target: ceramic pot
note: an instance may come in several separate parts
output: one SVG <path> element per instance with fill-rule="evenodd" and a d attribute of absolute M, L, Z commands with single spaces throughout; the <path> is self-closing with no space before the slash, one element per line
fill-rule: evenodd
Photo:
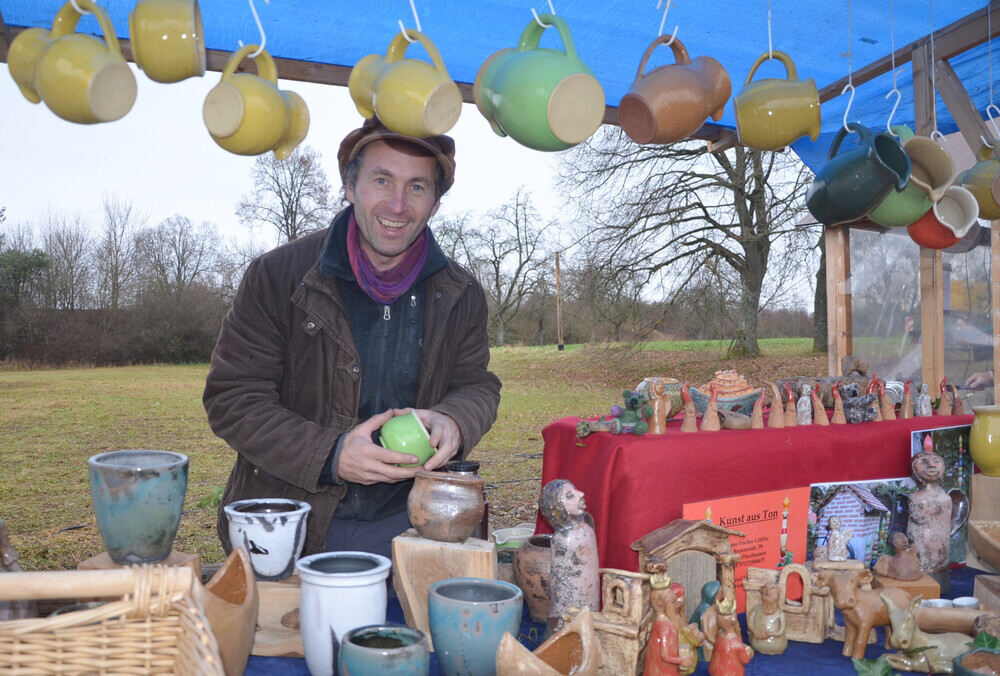
<path fill-rule="evenodd" d="M 735 411 L 748 416 L 752 414 L 754 404 L 761 394 L 761 388 L 756 388 L 745 394 L 730 397 L 719 396 L 717 402 L 718 410 Z M 703 415 L 710 400 L 710 395 L 701 391 L 692 385 L 689 389 L 689 393 L 698 413 Z"/>
<path fill-rule="evenodd" d="M 283 580 L 291 574 L 305 542 L 307 517 L 311 509 L 309 504 L 299 500 L 256 498 L 234 502 L 224 507 L 229 524 L 228 532 L 231 545 L 246 550 L 258 580 Z"/>
<path fill-rule="evenodd" d="M 953 660 L 953 675 L 958 676 L 983 676 L 983 674 L 1000 673 L 1000 651 L 986 648 L 977 648 L 957 656 Z"/>
<path fill-rule="evenodd" d="M 514 581 L 522 591 L 529 610 L 529 614 L 533 622 L 545 623 L 548 619 L 550 567 L 551 565 L 551 534 L 533 535 L 519 547 L 514 556 Z"/>
<path fill-rule="evenodd" d="M 483 492 L 484 484 L 482 479 L 450 472 L 436 472 L 418 471 L 407 501 L 407 507 L 410 521 L 420 535 L 429 539 L 446 542 L 463 542 L 474 532 L 481 521 L 484 510 Z"/>
<path fill-rule="evenodd" d="M 423 676 L 429 673 L 429 653 L 426 636 L 420 630 L 398 625 L 372 625 L 353 629 L 345 635 L 340 645 L 338 663 L 339 673 L 346 676 Z"/>
<path fill-rule="evenodd" d="M 523 600 L 522 592 L 517 586 L 502 581 L 479 578 L 453 578 L 438 581 L 430 587 L 428 595 L 428 618 L 433 644 L 442 673 L 446 676 L 493 676 L 496 672 L 496 657 L 497 649 L 505 632 L 517 635 L 521 619 Z"/>
<path fill-rule="evenodd" d="M 970 433 L 969 441 L 970 453 L 974 463 L 986 476 L 1000 476 L 1000 405 L 973 407 L 974 419 Z"/>
<path fill-rule="evenodd" d="M 319 553 L 299 559 L 295 566 L 301 580 L 300 628 L 307 667 L 313 676 L 331 676 L 334 672 L 334 645 L 356 627 L 385 624 L 387 599 L 386 579 L 392 566 L 390 560 L 380 555 L 363 552 L 342 551 Z"/>
<path fill-rule="evenodd" d="M 186 490 L 189 460 L 187 456 L 169 451 L 149 450 L 122 450 L 93 455 L 88 461 L 93 500 L 99 529 L 109 555 L 114 562 L 123 565 L 160 562 L 168 557 L 178 528 Z"/>

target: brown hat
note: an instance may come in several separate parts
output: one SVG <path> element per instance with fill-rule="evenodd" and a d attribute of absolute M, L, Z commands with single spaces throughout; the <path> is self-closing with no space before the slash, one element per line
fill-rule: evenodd
<path fill-rule="evenodd" d="M 346 167 L 368 143 L 378 140 L 396 140 L 416 145 L 428 151 L 436 158 L 444 173 L 444 191 L 448 190 L 454 182 L 455 160 L 455 144 L 451 137 L 442 135 L 424 138 L 407 136 L 393 131 L 384 126 L 375 116 L 365 121 L 361 127 L 351 132 L 343 139 L 338 152 L 339 165 L 342 182 L 346 185 Z"/>

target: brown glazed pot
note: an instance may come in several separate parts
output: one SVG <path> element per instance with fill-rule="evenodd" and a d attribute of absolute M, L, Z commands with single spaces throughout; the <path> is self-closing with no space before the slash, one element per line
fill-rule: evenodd
<path fill-rule="evenodd" d="M 521 588 L 532 620 L 536 622 L 545 623 L 548 619 L 550 567 L 551 563 L 551 534 L 532 535 L 515 553 L 513 566 L 515 583 Z"/>
<path fill-rule="evenodd" d="M 482 518 L 484 510 L 483 492 L 484 483 L 481 478 L 441 471 L 418 471 L 407 501 L 408 514 L 411 523 L 420 535 L 429 539 L 447 542 L 463 542 L 475 531 Z"/>

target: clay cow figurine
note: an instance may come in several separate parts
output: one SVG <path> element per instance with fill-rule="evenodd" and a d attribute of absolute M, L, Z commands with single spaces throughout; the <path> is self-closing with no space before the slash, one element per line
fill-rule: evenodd
<path fill-rule="evenodd" d="M 583 493 L 575 488 L 569 480 L 556 479 L 543 486 L 539 503 L 540 512 L 554 530 L 551 542 L 549 621 L 550 628 L 561 629 L 564 623 L 563 616 L 573 608 L 588 608 L 596 612 L 600 610 L 600 584 L 598 566 L 598 551 L 592 516 L 587 512 Z"/>
<path fill-rule="evenodd" d="M 900 607 L 884 593 L 880 594 L 886 606 L 890 617 L 892 630 L 890 637 L 890 644 L 903 651 L 887 655 L 887 663 L 894 669 L 932 673 L 952 673 L 954 658 L 970 649 L 970 637 L 966 634 L 955 632 L 936 634 L 926 634 L 918 628 L 916 614 L 922 599 L 921 595 L 915 596 L 909 603 Z"/>
<path fill-rule="evenodd" d="M 787 647 L 788 641 L 786 634 L 786 622 L 783 610 L 779 607 L 780 589 L 777 583 L 767 582 L 761 588 L 761 604 L 754 607 L 747 615 L 747 626 L 751 645 L 756 652 L 763 654 L 775 655 L 784 653 Z"/>
<path fill-rule="evenodd" d="M 708 668 L 709 676 L 745 676 L 745 665 L 753 658 L 754 652 L 752 647 L 743 643 L 737 616 L 735 612 L 736 602 L 732 599 L 726 599 L 716 602 L 718 631 Z"/>
<path fill-rule="evenodd" d="M 867 569 L 843 571 L 825 570 L 816 575 L 816 585 L 829 587 L 836 607 L 841 610 L 845 621 L 845 635 L 842 655 L 857 659 L 863 659 L 871 628 L 878 626 L 888 626 L 890 619 L 886 605 L 876 591 L 861 589 L 866 585 L 870 585 L 873 579 L 872 573 Z M 904 590 L 896 588 L 886 588 L 882 592 L 899 606 L 906 606 L 911 598 Z"/>

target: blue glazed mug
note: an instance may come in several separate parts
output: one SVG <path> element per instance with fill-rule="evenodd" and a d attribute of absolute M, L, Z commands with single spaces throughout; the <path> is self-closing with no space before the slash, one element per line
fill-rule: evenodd
<path fill-rule="evenodd" d="M 345 676 L 426 676 L 429 672 L 429 656 L 428 643 L 425 635 L 421 630 L 399 625 L 368 625 L 351 630 L 343 638 L 339 646 L 338 672 Z"/>
<path fill-rule="evenodd" d="M 446 676 L 493 676 L 496 672 L 495 655 L 504 633 L 518 634 L 522 614 L 523 596 L 520 588 L 508 582 L 482 578 L 453 578 L 438 581 L 430 587 L 428 595 L 428 620 L 433 644 L 442 673 Z"/>
<path fill-rule="evenodd" d="M 152 450 L 121 450 L 93 455 L 88 461 L 93 500 L 99 529 L 109 555 L 114 562 L 123 565 L 160 562 L 168 557 L 178 528 L 186 490 L 189 461 L 185 455 L 168 451 Z"/>

